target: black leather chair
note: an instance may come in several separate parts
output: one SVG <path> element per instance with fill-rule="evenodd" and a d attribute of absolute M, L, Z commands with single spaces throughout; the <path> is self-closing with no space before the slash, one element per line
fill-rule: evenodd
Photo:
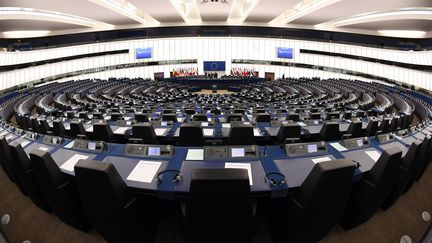
<path fill-rule="evenodd" d="M 389 118 L 384 118 L 379 125 L 379 126 L 378 130 L 382 133 L 387 133 L 391 132 L 391 128 L 390 125 L 391 119 Z"/>
<path fill-rule="evenodd" d="M 393 175 L 395 178 L 395 183 L 393 184 L 389 193 L 386 197 L 381 206 L 382 210 L 386 210 L 392 206 L 399 198 L 408 184 L 410 179 L 413 178 L 414 168 L 418 162 L 419 164 L 421 153 L 420 154 L 421 147 L 421 141 L 414 141 L 411 145 L 408 151 L 401 161 L 400 165 L 397 172 Z"/>
<path fill-rule="evenodd" d="M 406 193 L 412 186 L 421 172 L 426 162 L 427 158 L 430 153 L 432 153 L 431 146 L 430 147 L 432 140 L 431 142 L 430 136 L 426 136 L 422 142 L 420 148 L 419 160 L 414 162 L 412 170 L 413 170 L 413 172 L 409 179 L 407 184 L 405 188 L 404 189 L 403 193 Z"/>
<path fill-rule="evenodd" d="M 37 132 L 41 134 L 51 134 L 52 132 L 50 127 L 48 123 L 45 119 L 41 119 L 43 120 L 40 120 L 39 125 L 37 131 Z"/>
<path fill-rule="evenodd" d="M 157 143 L 157 137 L 153 127 L 152 124 L 148 123 L 144 123 L 140 124 L 136 124 L 132 126 L 132 138 L 135 138 L 142 139 L 143 143 L 148 144 L 153 144 Z"/>
<path fill-rule="evenodd" d="M 317 119 L 321 119 L 321 113 L 317 112 L 315 113 L 310 113 L 309 118 L 312 119 L 316 120 Z"/>
<path fill-rule="evenodd" d="M 399 118 L 395 117 L 394 116 L 390 123 L 389 128 L 390 126 L 389 131 L 389 132 L 393 132 L 397 130 L 398 128 L 398 124 Z"/>
<path fill-rule="evenodd" d="M 270 114 L 266 113 L 257 113 L 255 116 L 256 123 L 257 122 L 270 122 L 271 119 Z"/>
<path fill-rule="evenodd" d="M 230 113 L 232 114 L 227 114 L 226 120 L 227 122 L 236 121 L 242 121 L 242 114 Z"/>
<path fill-rule="evenodd" d="M 114 135 L 112 130 L 110 126 L 106 123 L 95 123 L 97 124 L 93 124 L 93 138 L 98 141 L 102 141 L 109 142 L 113 140 Z"/>
<path fill-rule="evenodd" d="M 360 121 L 352 121 L 349 126 L 346 132 L 346 133 L 351 135 L 352 138 L 361 137 L 363 134 L 362 126 L 362 122 Z"/>
<path fill-rule="evenodd" d="M 36 183 L 34 173 L 34 169 L 27 155 L 19 143 L 12 142 L 9 146 L 13 163 L 11 167 L 12 172 L 15 176 L 16 181 L 21 185 L 26 193 L 31 199 L 35 205 L 47 212 L 51 214 L 52 210 L 49 205 L 43 197 Z"/>
<path fill-rule="evenodd" d="M 195 114 L 192 119 L 194 120 L 192 121 L 198 121 L 207 122 L 208 120 L 206 115 L 204 114 Z"/>
<path fill-rule="evenodd" d="M 146 114 L 138 113 L 136 114 L 135 115 L 135 119 L 137 123 L 149 122 L 149 119 L 147 115 Z"/>
<path fill-rule="evenodd" d="M 280 127 L 277 135 L 277 139 L 279 144 L 284 144 L 287 138 L 288 139 L 292 139 L 293 141 L 297 141 L 300 139 L 301 135 L 301 126 L 296 123 L 282 123 Z"/>
<path fill-rule="evenodd" d="M 353 228 L 367 221 L 378 210 L 389 193 L 396 180 L 395 174 L 396 175 L 401 162 L 402 151 L 397 147 L 385 150 L 369 172 L 363 174 L 361 180 L 354 183 L 350 193 L 350 197 L 343 217 L 340 222 L 343 229 L 348 230 Z"/>
<path fill-rule="evenodd" d="M 53 135 L 55 136 L 64 137 L 66 135 L 66 131 L 62 121 L 56 120 L 54 121 L 53 122 Z"/>
<path fill-rule="evenodd" d="M 0 165 L 4 172 L 8 177 L 10 180 L 10 181 L 15 183 L 14 175 L 13 175 L 11 170 L 9 166 L 11 162 L 12 159 L 9 147 L 7 142 L 4 136 L 0 136 Z"/>
<path fill-rule="evenodd" d="M 122 120 L 123 118 L 122 114 L 117 112 L 113 112 L 112 114 L 111 112 L 111 121 L 115 121 Z"/>
<path fill-rule="evenodd" d="M 77 135 L 81 135 L 86 136 L 86 131 L 82 122 L 74 121 L 73 120 L 70 124 L 70 136 L 75 138 L 79 136 Z"/>
<path fill-rule="evenodd" d="M 300 117 L 298 113 L 296 113 L 290 112 L 287 117 L 286 120 L 297 122 L 300 121 Z"/>
<path fill-rule="evenodd" d="M 177 122 L 177 118 L 175 114 L 163 114 L 162 117 L 162 121 L 168 121 Z"/>
<path fill-rule="evenodd" d="M 106 240 L 111 243 L 148 242 L 153 242 L 157 230 L 159 219 L 158 215 L 159 213 L 157 201 L 150 198 L 141 198 L 137 197 L 130 192 L 127 186 L 115 168 L 112 164 L 89 160 L 81 160 L 76 164 L 74 169 L 76 182 L 80 199 L 85 215 L 92 225 L 102 236 Z"/>
<path fill-rule="evenodd" d="M 339 124 L 336 122 L 324 122 L 324 123 L 320 131 L 320 136 L 322 140 L 327 141 L 331 141 L 340 140 L 341 136 L 339 128 Z"/>
<path fill-rule="evenodd" d="M 185 123 L 180 126 L 178 146 L 204 146 L 205 142 L 203 134 L 203 131 L 200 125 L 198 124 Z"/>
<path fill-rule="evenodd" d="M 249 182 L 247 170 L 237 169 L 193 169 L 188 200 L 183 213 L 184 218 L 182 226 L 184 238 L 186 242 L 204 242 L 208 243 L 225 242 L 251 242 L 254 222 L 254 217 L 253 204 L 251 199 Z"/>
<path fill-rule="evenodd" d="M 419 172 L 415 177 L 417 181 L 420 180 L 425 171 L 430 163 L 432 159 L 432 153 L 430 152 L 425 156 L 425 158 L 424 162 Z M 427 151 L 432 151 L 432 140 L 431 136 L 428 135 L 427 137 L 430 139 L 429 149 Z"/>
<path fill-rule="evenodd" d="M 185 113 L 188 115 L 194 115 L 196 112 L 194 108 L 187 108 L 189 109 L 185 109 Z"/>
<path fill-rule="evenodd" d="M 355 168 L 355 164 L 352 160 L 346 159 L 328 161 L 315 164 L 312 170 L 301 186 L 298 192 L 282 199 L 271 199 L 268 205 L 268 211 L 271 236 L 274 243 L 297 242 L 317 242 L 322 239 L 341 218 L 343 215 L 349 196 Z"/>
<path fill-rule="evenodd" d="M 250 145 L 254 144 L 254 137 L 253 126 L 248 124 L 241 124 L 233 123 L 232 122 L 230 131 L 228 135 L 228 139 L 227 143 L 231 145 Z"/>
<path fill-rule="evenodd" d="M 86 232 L 90 230 L 91 226 L 85 217 L 83 212 L 74 180 L 71 178 L 63 174 L 48 152 L 43 151 L 36 149 L 30 153 L 31 163 L 34 169 L 34 174 L 36 182 L 41 194 L 57 216 L 64 222 L 73 227 L 79 230 Z"/>
<path fill-rule="evenodd" d="M 376 136 L 378 129 L 378 122 L 379 124 L 378 120 L 370 120 L 368 123 L 368 124 L 365 130 L 365 135 L 369 137 L 370 136 Z"/>

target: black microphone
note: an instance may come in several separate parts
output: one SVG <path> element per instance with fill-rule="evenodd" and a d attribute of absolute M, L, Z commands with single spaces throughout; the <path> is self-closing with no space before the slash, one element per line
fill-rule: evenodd
<path fill-rule="evenodd" d="M 266 157 L 267 155 L 267 145 L 266 145 L 262 154 L 263 157 Z"/>

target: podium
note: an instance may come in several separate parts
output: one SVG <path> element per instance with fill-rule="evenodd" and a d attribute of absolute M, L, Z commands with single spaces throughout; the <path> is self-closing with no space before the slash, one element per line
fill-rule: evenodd
<path fill-rule="evenodd" d="M 217 93 L 217 87 L 219 86 L 215 85 L 212 85 L 212 93 L 215 93 L 213 94 Z"/>

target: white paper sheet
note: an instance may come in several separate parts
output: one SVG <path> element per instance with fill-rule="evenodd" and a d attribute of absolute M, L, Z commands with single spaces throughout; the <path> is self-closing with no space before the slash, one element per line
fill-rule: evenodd
<path fill-rule="evenodd" d="M 72 172 L 74 171 L 74 167 L 77 162 L 82 159 L 88 159 L 88 156 L 79 154 L 76 154 L 62 164 L 60 168 L 61 168 L 68 171 Z"/>
<path fill-rule="evenodd" d="M 223 123 L 222 126 L 224 128 L 230 128 L 231 127 L 230 123 Z"/>
<path fill-rule="evenodd" d="M 243 148 L 232 148 L 231 151 L 231 157 L 244 157 L 245 155 L 245 149 Z"/>
<path fill-rule="evenodd" d="M 162 163 L 163 162 L 153 161 L 139 161 L 139 162 L 132 171 L 127 178 L 127 180 L 142 182 L 147 183 L 151 183 Z"/>
<path fill-rule="evenodd" d="M 262 135 L 259 129 L 258 128 L 254 128 L 253 130 L 254 134 L 254 136 L 262 136 Z"/>
<path fill-rule="evenodd" d="M 251 186 L 253 185 L 253 181 L 251 168 L 251 164 L 249 163 L 225 163 L 225 168 L 229 168 L 246 169 L 248 171 L 249 183 Z"/>
<path fill-rule="evenodd" d="M 126 131 L 130 128 L 128 127 L 119 127 L 114 131 L 112 132 L 115 134 L 117 134 L 122 135 L 126 133 Z"/>
<path fill-rule="evenodd" d="M 156 135 L 159 136 L 163 136 L 167 130 L 167 128 L 155 128 L 154 130 Z"/>
<path fill-rule="evenodd" d="M 330 143 L 330 145 L 340 152 L 345 151 L 348 149 L 346 148 L 339 143 L 337 142 L 332 142 L 334 143 Z"/>
<path fill-rule="evenodd" d="M 329 161 L 332 159 L 328 157 L 320 157 L 322 158 L 317 158 L 311 160 L 316 164 L 317 163 L 328 161 Z"/>
<path fill-rule="evenodd" d="M 29 143 L 30 145 L 30 141 L 26 140 L 25 140 L 19 144 L 22 146 L 20 147 L 25 148 Z"/>
<path fill-rule="evenodd" d="M 378 151 L 365 151 L 365 152 L 370 158 L 376 162 L 377 160 L 378 162 L 378 160 L 381 155 Z"/>
<path fill-rule="evenodd" d="M 43 151 L 48 152 L 49 148 L 45 147 L 40 147 L 37 149 Z"/>
<path fill-rule="evenodd" d="M 203 160 L 204 158 L 204 149 L 188 149 L 187 156 L 186 155 L 186 160 Z"/>
<path fill-rule="evenodd" d="M 93 126 L 90 126 L 85 129 L 87 133 L 88 132 L 93 132 Z"/>
<path fill-rule="evenodd" d="M 303 126 L 307 126 L 305 123 L 301 122 L 297 122 L 298 125 Z"/>
<path fill-rule="evenodd" d="M 209 123 L 207 122 L 202 122 L 201 125 L 203 127 L 208 127 L 209 125 Z"/>
<path fill-rule="evenodd" d="M 71 142 L 64 146 L 64 148 L 70 149 L 73 148 L 74 144 L 74 141 L 71 141 Z"/>
<path fill-rule="evenodd" d="M 213 136 L 214 132 L 214 129 L 210 128 L 204 128 L 203 131 L 203 135 L 206 136 Z"/>

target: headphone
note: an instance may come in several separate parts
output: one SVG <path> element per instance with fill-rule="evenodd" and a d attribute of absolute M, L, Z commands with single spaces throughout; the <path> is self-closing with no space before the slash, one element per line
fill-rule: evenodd
<path fill-rule="evenodd" d="M 165 173 L 170 172 L 176 172 L 175 176 L 172 178 L 171 182 L 174 183 L 178 183 L 182 182 L 183 178 L 183 176 L 179 170 L 169 169 L 171 170 L 164 170 L 159 172 L 156 177 L 157 179 L 157 183 L 159 184 L 163 183 L 162 182 L 161 176 Z"/>
<path fill-rule="evenodd" d="M 269 187 L 279 187 L 283 185 L 287 181 L 287 177 L 283 174 L 279 172 L 270 172 L 265 174 L 264 182 L 271 186 Z M 277 175 L 283 178 L 279 180 L 276 180 L 272 178 L 270 180 L 269 176 L 271 175 Z"/>

